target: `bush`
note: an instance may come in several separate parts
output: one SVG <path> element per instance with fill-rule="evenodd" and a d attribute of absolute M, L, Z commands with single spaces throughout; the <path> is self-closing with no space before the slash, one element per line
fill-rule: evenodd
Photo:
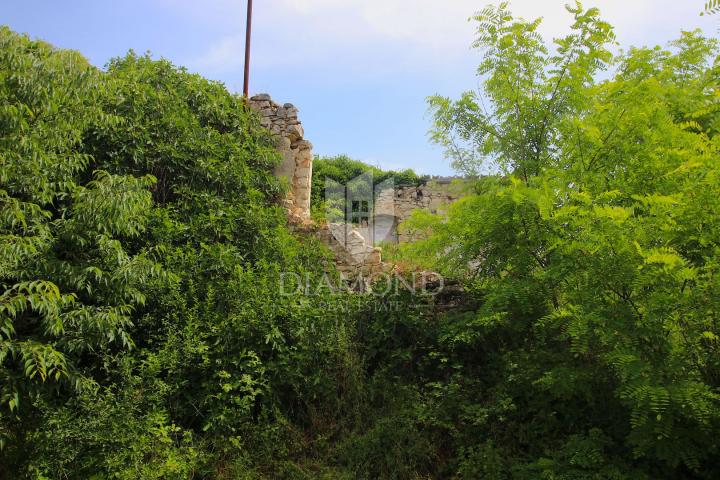
<path fill-rule="evenodd" d="M 0 32 L 0 96 L 2 100 L 0 198 L 2 202 L 0 264 L 0 431 L 4 447 L 0 452 L 0 476 L 64 478 L 192 478 L 198 475 L 221 475 L 214 466 L 235 464 L 249 471 L 266 472 L 300 454 L 304 443 L 291 441 L 302 428 L 311 436 L 333 436 L 344 429 L 344 414 L 356 411 L 358 366 L 346 360 L 353 357 L 352 325 L 327 314 L 328 303 L 339 299 L 326 293 L 311 297 L 278 289 L 283 271 L 319 284 L 325 270 L 332 271 L 327 252 L 311 239 L 297 239 L 287 229 L 283 210 L 277 205 L 283 191 L 271 171 L 278 159 L 272 138 L 240 96 L 230 94 L 221 84 L 202 79 L 168 63 L 133 54 L 111 61 L 105 72 L 94 69 L 81 56 L 21 37 L 4 28 Z"/>

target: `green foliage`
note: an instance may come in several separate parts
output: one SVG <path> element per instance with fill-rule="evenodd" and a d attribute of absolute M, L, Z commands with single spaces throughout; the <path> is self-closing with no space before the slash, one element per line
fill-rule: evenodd
<path fill-rule="evenodd" d="M 417 175 L 411 168 L 401 171 L 386 171 L 381 169 L 350 158 L 344 154 L 334 157 L 315 157 L 313 164 L 313 172 L 311 196 L 311 204 L 316 211 L 322 209 L 325 198 L 326 181 L 331 180 L 344 186 L 363 174 L 372 174 L 374 186 L 390 180 L 396 185 L 414 185 L 418 186 L 427 182 L 427 177 Z"/>
<path fill-rule="evenodd" d="M 555 39 L 556 52 L 549 52 L 538 31 L 540 19 L 530 22 L 513 19 L 506 2 L 496 8 L 488 7 L 473 17 L 478 25 L 477 39 L 472 46 L 483 50 L 483 58 L 477 73 L 484 78 L 482 96 L 473 91 L 464 93 L 459 100 L 453 101 L 446 97 L 434 96 L 428 100 L 435 122 L 430 133 L 431 140 L 444 147 L 455 168 L 469 175 L 477 175 L 489 166 L 515 172 L 525 178 L 538 173 L 541 164 L 557 154 L 558 121 L 566 115 L 581 114 L 587 107 L 587 99 L 580 94 L 596 73 L 606 67 L 611 57 L 608 47 L 614 38 L 611 26 L 600 19 L 598 9 L 583 10 L 581 6 L 567 7 L 574 17 L 573 32 L 565 37 Z"/>
<path fill-rule="evenodd" d="M 278 159 L 272 138 L 241 98 L 223 87 L 164 62 L 131 54 L 111 61 L 104 73 L 92 67 L 76 53 L 57 50 L 4 29 L 0 30 L 0 94 L 3 120 L 0 124 L 0 266 L 0 476 L 12 478 L 272 478 L 286 471 L 299 478 L 311 478 L 295 462 L 299 451 L 312 455 L 315 447 L 297 440 L 301 430 L 309 437 L 328 438 L 350 427 L 358 415 L 360 376 L 353 352 L 352 321 L 342 322 L 327 310 L 338 300 L 350 319 L 363 298 L 344 299 L 325 290 L 310 296 L 280 288 L 282 276 L 292 274 L 317 286 L 329 270 L 328 254 L 315 241 L 298 239 L 286 229 L 283 211 L 277 204 L 283 190 L 271 171 Z"/>
<path fill-rule="evenodd" d="M 0 28 L 0 477 L 41 479 L 485 478 L 492 479 L 716 479 L 720 422 L 720 304 L 720 183 L 716 163 L 720 147 L 718 42 L 688 31 L 666 48 L 639 48 L 611 56 L 612 30 L 595 9 L 569 8 L 575 19 L 572 32 L 549 47 L 538 36 L 539 21 L 517 20 L 503 4 L 477 14 L 483 93 L 464 93 L 459 101 L 432 96 L 433 140 L 444 146 L 457 169 L 472 176 L 497 167 L 504 175 L 485 177 L 442 218 L 420 211 L 408 227 L 424 231 L 423 240 L 393 250 L 394 257 L 444 273 L 446 289 L 409 291 L 398 278 L 376 286 L 374 296 L 336 292 L 326 286 L 338 282 L 329 253 L 315 240 L 289 231 L 281 206 L 282 186 L 271 173 L 278 159 L 273 139 L 239 95 L 166 62 L 131 54 L 112 60 L 102 72 L 80 57 Z M 344 157 L 315 160 L 313 207 L 322 208 L 325 177 L 342 184 L 371 171 L 375 182 L 423 183 L 413 172 L 384 172 Z"/>
<path fill-rule="evenodd" d="M 479 71 L 491 112 L 483 111 L 478 94 L 466 94 L 457 102 L 435 97 L 429 100 L 435 114 L 434 139 L 445 145 L 458 168 L 472 172 L 493 161 L 506 175 L 478 184 L 478 193 L 453 204 L 447 219 L 419 213 L 411 226 L 428 232 L 429 238 L 404 247 L 403 255 L 465 282 L 468 293 L 483 300 L 478 310 L 449 317 L 437 349 L 462 375 L 439 380 L 444 408 L 460 410 L 451 423 L 464 453 L 456 468 L 460 475 L 475 478 L 715 478 L 720 428 L 720 373 L 717 346 L 718 249 L 717 218 L 718 93 L 718 42 L 687 31 L 667 49 L 632 49 L 612 60 L 605 46 L 612 40 L 611 30 L 593 10 L 569 9 L 576 16 L 573 32 L 549 52 L 536 35 L 537 23 L 515 20 L 503 5 L 481 12 L 478 43 L 487 52 Z M 592 74 L 611 64 L 615 67 L 611 78 L 598 82 Z M 456 149 L 456 140 L 467 142 L 465 149 Z"/>
<path fill-rule="evenodd" d="M 127 333 L 132 324 L 131 313 L 147 300 L 141 288 L 159 274 L 159 266 L 151 259 L 148 248 L 128 248 L 130 243 L 145 231 L 151 196 L 148 190 L 156 181 L 151 175 L 136 176 L 120 175 L 89 167 L 93 159 L 81 148 L 85 132 L 94 124 L 117 125 L 117 120 L 108 116 L 97 106 L 105 87 L 101 75 L 74 52 L 58 52 L 42 42 L 32 42 L 0 28 L 0 101 L 2 108 L 0 127 L 0 172 L 0 239 L 0 326 L 0 409 L 3 415 L 21 415 L 31 398 L 57 388 L 80 390 L 94 385 L 92 371 L 78 367 L 78 362 L 117 349 L 129 349 L 133 344 Z M 75 89 L 87 94 L 74 95 Z"/>
<path fill-rule="evenodd" d="M 192 433 L 173 424 L 155 402 L 162 396 L 142 393 L 143 384 L 139 378 L 124 377 L 122 386 L 107 387 L 101 391 L 84 393 L 58 408 L 48 405 L 37 405 L 45 420 L 43 428 L 37 430 L 27 439 L 28 453 L 32 453 L 32 463 L 29 468 L 30 475 L 42 478 L 99 478 L 138 479 L 191 478 L 199 472 L 204 460 L 202 451 L 194 445 Z M 100 472 L 107 472 L 107 478 Z"/>
<path fill-rule="evenodd" d="M 419 431 L 412 415 L 407 413 L 403 415 L 394 415 L 380 418 L 368 431 L 361 435 L 354 437 L 344 446 L 342 460 L 347 463 L 357 478 L 409 479 L 414 478 L 423 478 L 429 472 L 433 471 L 437 453 L 429 438 Z"/>
<path fill-rule="evenodd" d="M 717 14 L 720 10 L 720 0 L 709 0 L 705 2 L 704 11 L 700 15 L 712 15 Z"/>

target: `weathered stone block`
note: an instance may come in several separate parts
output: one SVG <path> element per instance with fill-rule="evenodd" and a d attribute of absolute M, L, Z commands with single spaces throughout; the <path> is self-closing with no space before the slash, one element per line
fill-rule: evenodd
<path fill-rule="evenodd" d="M 302 139 L 304 135 L 304 130 L 301 124 L 294 125 L 287 125 L 285 128 L 285 132 L 292 141 L 297 141 Z"/>

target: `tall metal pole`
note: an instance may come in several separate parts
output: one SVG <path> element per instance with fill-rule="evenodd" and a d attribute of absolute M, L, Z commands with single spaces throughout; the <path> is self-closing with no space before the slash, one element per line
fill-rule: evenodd
<path fill-rule="evenodd" d="M 249 83 L 250 61 L 251 30 L 252 26 L 252 0 L 247 0 L 247 17 L 246 30 L 245 53 L 244 78 L 244 82 L 243 93 L 245 97 L 249 97 Z"/>

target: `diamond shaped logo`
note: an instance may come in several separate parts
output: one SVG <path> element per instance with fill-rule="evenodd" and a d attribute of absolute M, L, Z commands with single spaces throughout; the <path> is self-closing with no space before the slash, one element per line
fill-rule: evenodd
<path fill-rule="evenodd" d="M 392 178 L 375 185 L 373 172 L 366 172 L 343 185 L 330 178 L 325 178 L 325 212 L 331 234 L 354 262 L 361 263 L 374 251 L 375 247 L 384 242 L 396 241 L 397 220 L 395 214 L 394 191 L 394 182 Z"/>

